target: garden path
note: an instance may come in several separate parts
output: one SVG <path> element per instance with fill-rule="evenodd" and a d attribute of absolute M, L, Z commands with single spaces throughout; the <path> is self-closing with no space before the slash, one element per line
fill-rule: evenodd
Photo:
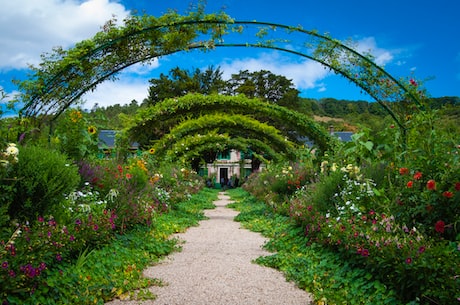
<path fill-rule="evenodd" d="M 160 279 L 168 284 L 163 287 L 152 287 L 151 291 L 156 295 L 158 299 L 141 302 L 137 301 L 115 300 L 105 304 L 110 305 L 132 305 L 136 304 L 153 305 L 236 305 L 240 304 L 249 305 L 301 305 L 312 304 L 312 297 L 306 292 L 296 287 L 294 283 L 288 282 L 279 271 L 252 263 L 257 257 L 270 254 L 261 247 L 267 240 L 259 234 L 241 228 L 239 223 L 232 220 L 239 213 L 225 206 L 231 202 L 229 198 L 224 192 L 220 192 L 218 200 L 214 202 L 216 209 L 206 210 L 205 215 L 210 218 L 200 222 L 199 226 L 190 228 L 184 233 L 176 235 L 179 239 L 184 241 L 182 251 L 174 253 L 158 264 L 149 268 L 144 272 L 145 276 Z"/>

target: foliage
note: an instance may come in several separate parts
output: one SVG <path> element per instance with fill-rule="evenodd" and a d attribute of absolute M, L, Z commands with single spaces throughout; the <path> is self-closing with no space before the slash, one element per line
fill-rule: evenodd
<path fill-rule="evenodd" d="M 9 207 L 9 214 L 12 219 L 26 220 L 35 219 L 40 215 L 44 215 L 53 214 L 59 207 L 60 202 L 64 199 L 64 194 L 68 193 L 74 189 L 80 181 L 77 169 L 65 156 L 55 151 L 51 151 L 37 146 L 19 146 L 20 156 L 20 161 L 14 164 L 10 176 L 14 178 L 10 182 L 10 197 L 4 199 L 11 200 Z"/>
<path fill-rule="evenodd" d="M 149 140 L 138 135 L 146 135 L 145 130 L 155 130 L 159 123 L 166 125 L 172 119 L 170 128 L 176 124 L 178 118 L 186 118 L 190 119 L 198 115 L 220 112 L 224 109 L 226 113 L 251 115 L 254 119 L 269 117 L 275 122 L 269 124 L 282 131 L 284 135 L 294 142 L 298 140 L 298 136 L 302 136 L 307 135 L 321 149 L 325 150 L 329 148 L 331 140 L 327 132 L 307 116 L 301 114 L 287 109 L 281 106 L 271 104 L 255 99 L 250 99 L 240 95 L 235 97 L 229 96 L 188 94 L 188 95 L 175 99 L 167 99 L 155 105 L 156 106 L 140 110 L 132 124 L 128 129 L 131 137 L 142 144 Z"/>
<path fill-rule="evenodd" d="M 100 214 L 98 220 L 92 218 L 92 223 L 82 220 L 70 225 L 59 224 L 53 219 L 39 218 L 34 226 L 22 225 L 5 245 L 5 251 L 0 251 L 0 260 L 2 264 L 0 271 L 0 297 L 5 304 L 101 304 L 116 297 L 121 299 L 131 297 L 139 299 L 154 298 L 147 290 L 148 286 L 162 284 L 158 280 L 143 278 L 142 273 L 143 269 L 163 256 L 178 248 L 177 240 L 169 238 L 171 234 L 183 231 L 189 226 L 195 225 L 204 218 L 202 210 L 206 208 L 213 208 L 212 202 L 218 196 L 216 191 L 207 189 L 178 204 L 176 209 L 168 213 L 156 215 L 154 227 L 138 226 L 124 235 L 113 235 L 110 225 L 104 238 L 101 234 L 103 229 L 104 212 Z M 131 294 L 135 289 L 140 289 L 137 295 Z M 106 214 L 106 221 L 112 216 Z M 96 244 L 90 244 L 91 239 Z"/>
<path fill-rule="evenodd" d="M 361 268 L 392 289 L 401 303 L 416 302 L 423 304 L 452 304 L 458 298 L 459 284 L 458 278 L 460 262 L 458 216 L 460 190 L 458 160 L 460 151 L 454 135 L 444 133 L 436 128 L 437 122 L 436 112 L 424 111 L 411 116 L 406 123 L 410 127 L 403 143 L 400 129 L 389 126 L 381 132 L 373 135 L 369 129 L 356 134 L 352 142 L 337 146 L 335 150 L 324 155 L 317 163 L 319 175 L 309 184 L 278 201 L 274 200 L 277 193 L 272 187 L 283 183 L 283 176 L 272 173 L 269 182 L 263 173 L 253 177 L 243 186 L 255 195 L 263 194 L 263 199 L 277 211 L 289 211 L 290 218 L 296 222 L 311 245 L 322 245 L 327 249 L 335 252 L 352 266 Z"/>
<path fill-rule="evenodd" d="M 193 144 L 186 140 L 187 136 L 198 134 L 200 138 L 209 136 L 209 134 L 216 132 L 222 134 L 227 134 L 232 138 L 254 138 L 263 142 L 266 146 L 270 146 L 276 151 L 280 153 L 285 153 L 287 156 L 292 158 L 294 144 L 284 138 L 277 129 L 273 127 L 242 115 L 228 115 L 220 113 L 216 114 L 204 115 L 198 118 L 185 121 L 171 129 L 169 133 L 156 142 L 153 148 L 155 149 L 155 158 L 162 158 L 164 154 L 172 153 L 171 155 L 177 157 L 183 146 L 188 150 L 193 150 Z M 259 151 L 252 146 L 252 150 L 260 153 L 269 152 L 265 150 Z M 243 151 L 248 152 L 249 147 L 243 147 Z M 215 160 L 207 160 L 208 164 Z M 223 145 L 221 151 L 226 149 Z"/>
<path fill-rule="evenodd" d="M 59 119 L 54 132 L 53 143 L 60 151 L 66 154 L 71 158 L 78 161 L 95 154 L 98 150 L 98 130 L 97 126 L 92 125 L 88 122 L 87 115 L 80 109 L 69 109 Z"/>
<path fill-rule="evenodd" d="M 196 69 L 192 71 L 183 70 L 178 67 L 171 69 L 168 75 L 161 73 L 158 79 L 150 79 L 149 95 L 148 98 L 145 102 L 149 105 L 153 105 L 165 99 L 179 97 L 187 94 L 188 93 L 198 93 L 206 95 L 216 93 L 223 93 L 227 83 L 222 78 L 222 72 L 220 68 L 214 69 L 212 66 L 203 71 Z"/>
<path fill-rule="evenodd" d="M 281 270 L 286 275 L 287 279 L 295 282 L 299 287 L 312 293 L 317 304 L 400 304 L 396 297 L 395 292 L 389 289 L 381 282 L 376 279 L 373 273 L 357 267 L 343 260 L 340 255 L 318 244 L 307 245 L 308 240 L 304 235 L 303 229 L 295 225 L 289 217 L 279 215 L 261 201 L 256 200 L 240 189 L 235 189 L 227 191 L 236 203 L 229 205 L 241 212 L 235 219 L 241 222 L 244 227 L 253 231 L 260 232 L 271 240 L 265 245 L 266 249 L 275 253 L 271 255 L 257 258 L 256 262 L 263 265 Z"/>

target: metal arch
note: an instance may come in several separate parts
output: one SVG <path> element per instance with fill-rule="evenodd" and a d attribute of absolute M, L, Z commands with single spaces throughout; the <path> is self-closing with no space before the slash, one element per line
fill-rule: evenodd
<path fill-rule="evenodd" d="M 375 75 L 369 75 L 371 80 L 376 81 L 372 84 L 377 88 L 367 85 L 361 80 L 351 75 L 347 69 L 336 66 L 329 62 L 327 57 L 322 58 L 274 45 L 280 41 L 260 41 L 256 43 L 225 43 L 215 38 L 201 42 L 193 42 L 176 49 L 155 53 L 151 53 L 153 46 L 148 49 L 141 49 L 138 54 L 139 58 L 134 58 L 130 61 L 125 60 L 121 62 L 116 62 L 106 70 L 98 65 L 91 67 L 95 77 L 88 76 L 85 83 L 80 87 L 62 96 L 53 96 L 53 90 L 57 90 L 56 87 L 68 85 L 74 74 L 83 73 L 76 64 L 67 66 L 48 80 L 44 89 L 39 92 L 32 92 L 31 99 L 21 111 L 27 116 L 39 115 L 42 111 L 48 112 L 55 111 L 55 118 L 59 115 L 84 93 L 94 88 L 100 83 L 112 77 L 120 71 L 136 63 L 147 61 L 153 58 L 169 55 L 178 52 L 193 49 L 211 49 L 215 47 L 244 47 L 267 48 L 287 52 L 316 61 L 346 78 L 358 86 L 384 107 L 401 128 L 406 129 L 378 94 L 378 82 L 374 78 L 378 76 L 387 79 L 392 86 L 396 86 L 399 90 L 394 97 L 400 100 L 405 96 L 409 97 L 417 106 L 421 107 L 420 101 L 399 82 L 382 68 L 377 65 L 370 59 L 338 41 L 313 31 L 308 31 L 298 27 L 294 27 L 273 23 L 253 21 L 198 20 L 179 22 L 152 26 L 140 29 L 116 38 L 108 43 L 98 46 L 79 58 L 79 61 L 91 60 L 93 58 L 98 59 L 99 53 L 106 51 L 114 45 L 117 50 L 117 44 L 127 41 L 131 38 L 153 31 L 157 31 L 173 27 L 178 28 L 201 24 L 233 26 L 252 25 L 265 26 L 271 29 L 281 28 L 287 30 L 291 33 L 296 32 L 308 35 L 320 40 L 319 43 L 326 42 L 331 44 L 327 51 L 331 54 L 337 50 L 350 54 L 367 65 L 371 72 L 376 72 Z M 44 102 L 44 98 L 55 99 L 51 104 Z M 147 56 L 140 51 L 150 51 Z M 103 58 L 110 58 L 110 54 Z M 143 42 L 148 42 L 145 37 Z"/>

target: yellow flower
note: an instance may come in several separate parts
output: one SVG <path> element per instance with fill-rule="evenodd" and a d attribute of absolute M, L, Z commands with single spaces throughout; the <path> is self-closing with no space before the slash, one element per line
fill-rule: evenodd
<path fill-rule="evenodd" d="M 83 117 L 80 111 L 76 110 L 75 110 L 70 113 L 70 118 L 73 123 L 76 123 Z"/>
<path fill-rule="evenodd" d="M 97 130 L 98 129 L 94 126 L 89 126 L 87 130 L 88 130 L 88 132 L 92 135 L 96 134 Z"/>
<path fill-rule="evenodd" d="M 150 154 L 154 154 L 155 153 L 155 149 L 154 148 L 150 148 L 149 151 Z"/>

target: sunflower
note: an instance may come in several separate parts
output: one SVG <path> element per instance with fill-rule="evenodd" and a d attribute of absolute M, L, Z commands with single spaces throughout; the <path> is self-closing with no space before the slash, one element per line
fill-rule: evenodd
<path fill-rule="evenodd" d="M 97 130 L 98 129 L 94 126 L 89 126 L 87 130 L 88 130 L 88 132 L 92 135 L 96 134 Z"/>
<path fill-rule="evenodd" d="M 155 149 L 154 148 L 150 148 L 149 151 L 150 154 L 154 154 L 155 153 Z"/>

